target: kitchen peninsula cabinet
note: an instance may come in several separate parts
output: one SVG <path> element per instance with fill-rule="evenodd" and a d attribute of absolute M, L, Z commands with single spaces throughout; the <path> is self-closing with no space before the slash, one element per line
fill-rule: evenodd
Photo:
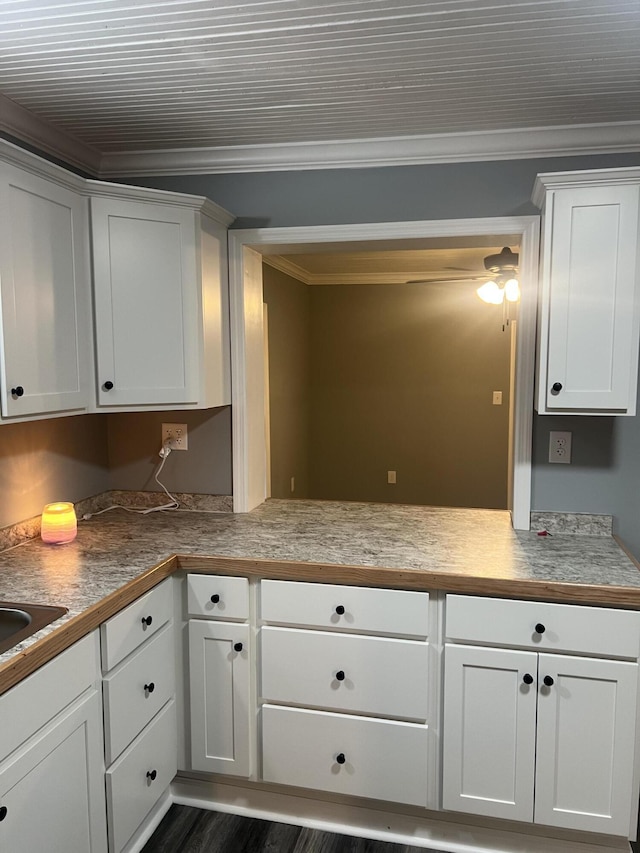
<path fill-rule="evenodd" d="M 634 764 L 640 637 L 640 618 L 638 613 L 567 605 L 487 599 L 447 595 L 447 641 L 445 647 L 443 785 L 443 808 L 452 810 L 624 837 L 632 829 Z"/>
<path fill-rule="evenodd" d="M 0 149 L 0 289 L 1 311 L 0 336 L 0 394 L 2 418 L 14 421 L 36 416 L 55 416 L 81 413 L 89 409 L 91 380 L 90 275 L 88 256 L 88 206 L 82 191 L 83 180 L 47 163 L 39 175 L 24 168 L 36 158 L 16 152 L 7 146 Z M 4 162 L 8 157 L 16 162 Z"/>
<path fill-rule="evenodd" d="M 639 237 L 640 168 L 542 174 L 537 176 L 533 199 L 543 211 L 541 282 L 539 328 L 537 409 L 540 414 L 584 414 L 635 415 L 636 407 L 640 314 Z"/>
<path fill-rule="evenodd" d="M 429 594 L 420 592 L 266 580 L 261 582 L 261 669 L 262 777 L 265 781 L 426 807 L 428 799 L 431 682 L 429 670 Z"/>
<path fill-rule="evenodd" d="M 207 408 L 230 404 L 230 356 L 226 229 L 233 217 L 205 198 L 91 182 L 91 223 L 95 310 L 97 401 L 98 410 L 125 411 L 172 407 Z"/>

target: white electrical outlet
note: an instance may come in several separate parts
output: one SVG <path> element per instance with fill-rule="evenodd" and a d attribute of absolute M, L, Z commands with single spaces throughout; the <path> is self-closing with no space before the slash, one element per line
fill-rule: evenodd
<path fill-rule="evenodd" d="M 295 478 L 293 475 L 290 479 L 290 489 L 291 493 L 295 492 Z"/>
<path fill-rule="evenodd" d="M 550 431 L 549 436 L 549 462 L 553 463 L 570 464 L 571 460 L 571 451 L 572 433 L 564 431 Z"/>
<path fill-rule="evenodd" d="M 387 474 L 387 483 L 390 484 L 396 484 L 397 480 L 396 479 L 396 471 L 388 471 Z"/>
<path fill-rule="evenodd" d="M 186 451 L 188 448 L 188 433 L 187 424 L 168 424 L 162 423 L 162 443 L 169 442 L 169 446 L 172 451 L 182 450 Z"/>

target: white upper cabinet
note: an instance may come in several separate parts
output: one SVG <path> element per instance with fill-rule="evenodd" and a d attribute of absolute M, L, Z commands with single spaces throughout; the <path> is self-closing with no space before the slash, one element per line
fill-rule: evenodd
<path fill-rule="evenodd" d="M 638 278 L 638 217 L 640 197 L 640 168 L 538 175 L 533 198 L 543 209 L 542 261 L 542 282 L 539 327 L 537 410 L 542 414 L 607 414 L 634 415 L 636 410 L 640 304 Z"/>
<path fill-rule="evenodd" d="M 72 186 L 83 181 L 57 167 L 47 165 L 42 174 L 51 173 L 51 179 L 0 161 L 0 268 L 2 320 L 0 326 L 1 412 L 3 418 L 18 420 L 39 415 L 77 414 L 88 409 L 91 371 L 87 199 Z M 3 147 L 0 156 L 21 160 L 22 155 Z"/>
<path fill-rule="evenodd" d="M 226 230 L 233 217 L 204 198 L 90 182 L 93 250 L 98 409 L 128 410 L 176 407 L 205 408 L 230 404 L 230 362 Z"/>

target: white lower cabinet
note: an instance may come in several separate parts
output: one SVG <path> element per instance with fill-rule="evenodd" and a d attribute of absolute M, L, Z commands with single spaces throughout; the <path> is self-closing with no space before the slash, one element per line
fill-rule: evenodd
<path fill-rule="evenodd" d="M 224 773 L 236 776 L 248 776 L 250 771 L 249 750 L 249 729 L 252 716 L 249 701 L 250 692 L 249 651 L 249 629 L 247 625 L 191 620 L 189 624 L 189 637 L 191 717 L 191 769 L 208 772 Z"/>
<path fill-rule="evenodd" d="M 637 716 L 638 662 L 525 650 L 446 643 L 444 663 L 443 746 L 443 808 L 451 810 L 589 832 L 628 837 L 635 803 L 634 769 Z M 545 622 L 535 620 L 549 605 L 528 603 L 522 616 L 526 624 L 514 626 L 512 639 L 526 637 L 530 646 L 546 647 L 554 643 L 575 644 L 584 615 L 590 615 L 592 631 L 586 643 L 590 652 L 600 645 L 610 645 L 610 638 L 599 628 L 610 625 L 615 611 L 565 605 L 546 612 Z M 512 602 L 451 596 L 447 606 L 451 633 L 471 642 L 477 632 L 490 641 L 492 631 L 508 643 L 506 615 Z M 638 655 L 638 615 L 620 611 L 620 622 L 626 624 L 625 651 Z M 505 621 L 500 618 L 500 608 L 504 609 Z"/>
<path fill-rule="evenodd" d="M 428 802 L 430 711 L 428 593 L 301 583 L 267 581 L 262 584 L 261 618 L 279 624 L 260 627 L 260 698 L 262 705 L 262 780 L 280 784 L 426 807 Z M 301 628 L 314 625 L 314 631 Z"/>
<path fill-rule="evenodd" d="M 0 737 L 0 850 L 10 853 L 33 853 L 40 850 L 49 853 L 106 853 L 107 843 L 103 777 L 102 720 L 97 659 L 97 635 L 95 631 L 41 668 L 0 698 L 0 714 L 2 733 Z"/>
<path fill-rule="evenodd" d="M 251 671 L 249 611 L 249 584 L 246 578 L 189 574 L 187 578 L 187 612 L 190 617 L 208 616 L 208 619 L 190 618 L 188 626 L 191 762 L 192 770 L 248 777 L 251 772 L 251 728 L 255 723 L 255 709 L 251 707 Z"/>
<path fill-rule="evenodd" d="M 110 853 L 118 853 L 131 847 L 146 822 L 147 817 L 165 794 L 177 771 L 177 730 L 175 700 L 176 685 L 175 634 L 172 603 L 173 589 L 172 579 L 168 579 L 135 601 L 101 626 L 105 736 L 107 810 Z"/>

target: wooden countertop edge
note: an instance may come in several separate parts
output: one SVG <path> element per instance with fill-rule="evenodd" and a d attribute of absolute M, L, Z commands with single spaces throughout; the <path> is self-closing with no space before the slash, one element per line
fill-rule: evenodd
<path fill-rule="evenodd" d="M 293 580 L 326 583 L 340 583 L 420 590 L 437 590 L 482 595 L 549 600 L 561 603 L 587 604 L 594 606 L 614 606 L 620 608 L 640 609 L 640 588 L 600 585 L 586 585 L 566 582 L 505 579 L 418 570 L 269 560 L 264 559 L 211 556 L 177 555 L 180 570 L 253 576 L 269 579 Z"/>
<path fill-rule="evenodd" d="M 402 569 L 216 556 L 172 555 L 77 615 L 0 666 L 0 695 L 79 640 L 156 585 L 179 570 L 205 573 L 325 583 L 340 583 L 426 591 L 440 590 L 445 592 L 546 600 L 555 602 L 640 609 L 640 588 L 512 579 L 495 579 L 487 577 L 422 571 L 417 569 Z"/>

